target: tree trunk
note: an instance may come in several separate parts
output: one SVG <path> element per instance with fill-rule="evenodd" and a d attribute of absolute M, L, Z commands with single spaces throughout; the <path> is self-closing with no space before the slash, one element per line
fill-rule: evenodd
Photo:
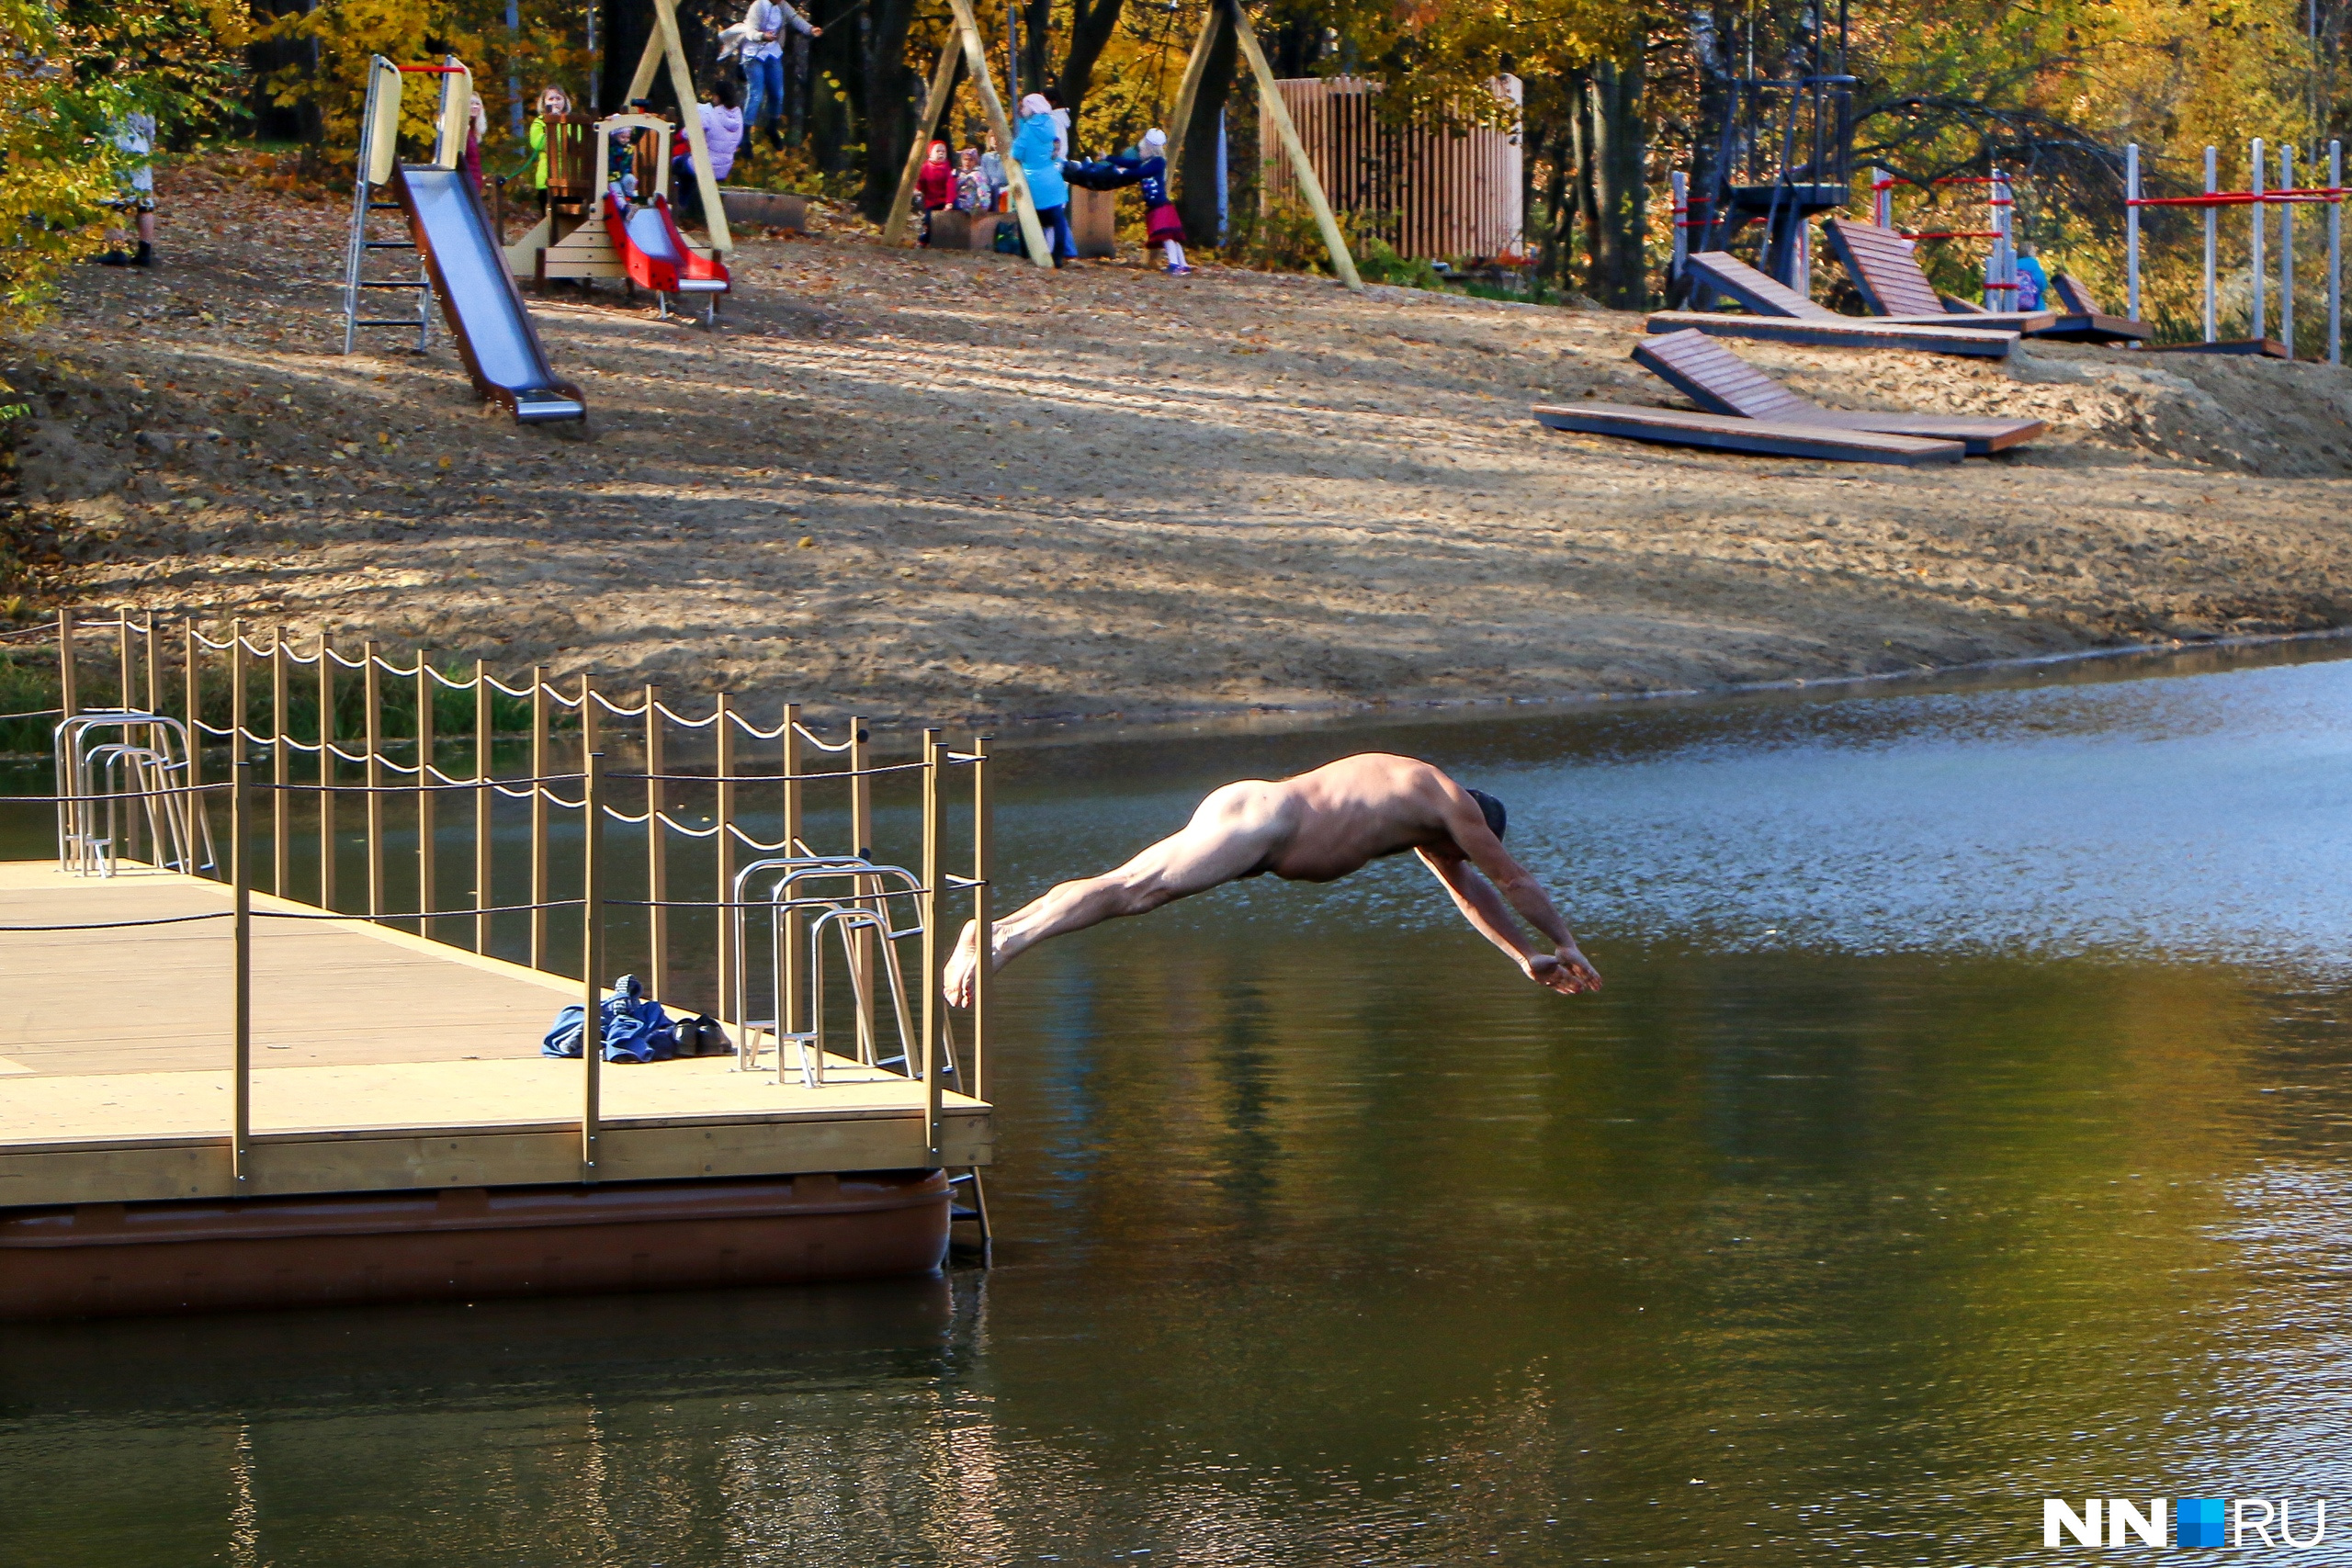
<path fill-rule="evenodd" d="M 1587 192 L 1589 291 L 1604 305 L 1635 310 L 1648 305 L 1645 207 L 1646 129 L 1640 111 L 1645 75 L 1638 44 L 1624 62 L 1601 59 L 1591 67 L 1583 96 L 1587 111 L 1578 121 L 1585 133 L 1579 164 Z"/>
<path fill-rule="evenodd" d="M 1574 197 L 1569 185 L 1577 162 L 1573 124 L 1555 121 L 1544 137 L 1548 166 L 1538 201 L 1532 205 L 1541 215 L 1537 277 L 1557 288 L 1567 285 L 1572 240 L 1576 232 Z"/>
<path fill-rule="evenodd" d="M 1183 128 L 1181 168 L 1176 171 L 1176 202 L 1188 243 L 1204 246 L 1213 245 L 1218 238 L 1221 190 L 1218 178 L 1218 129 L 1234 78 L 1238 57 L 1238 36 L 1230 24 L 1221 24 L 1213 39 L 1189 123 Z"/>
<path fill-rule="evenodd" d="M 1050 37 L 1053 0 L 1021 0 L 1021 93 L 1040 93 L 1049 85 Z M 1018 124 L 1017 104 L 1007 107 L 1009 119 Z"/>
<path fill-rule="evenodd" d="M 879 222 L 887 220 L 906 156 L 915 111 L 909 102 L 916 81 L 904 62 L 914 0 L 873 0 L 866 9 L 873 21 L 865 42 L 864 62 L 865 143 L 860 208 L 869 220 Z"/>
<path fill-rule="evenodd" d="M 1069 46 L 1058 79 L 1058 88 L 1073 119 L 1073 152 L 1084 99 L 1090 88 L 1092 71 L 1105 47 L 1116 32 L 1125 0 L 1072 0 L 1073 15 Z"/>

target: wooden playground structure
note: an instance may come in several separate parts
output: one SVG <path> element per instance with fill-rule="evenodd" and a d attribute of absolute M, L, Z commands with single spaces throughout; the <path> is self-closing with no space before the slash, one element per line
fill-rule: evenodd
<path fill-rule="evenodd" d="M 1211 56 L 1229 30 L 1257 85 L 1261 116 L 1272 128 L 1283 150 L 1291 176 L 1313 214 L 1335 276 L 1351 290 L 1362 290 L 1363 284 L 1323 186 L 1245 11 L 1236 0 L 1214 0 L 1189 57 L 1169 129 L 1165 156 L 1171 181 L 1181 179 L 1183 141 Z M 1012 209 L 1032 264 L 1050 268 L 1053 260 L 1024 178 L 1009 154 L 1012 132 L 993 82 L 987 51 L 969 0 L 951 0 L 955 34 L 941 51 L 883 235 L 885 244 L 904 244 L 922 160 L 961 70 L 969 72 L 1004 159 Z"/>
<path fill-rule="evenodd" d="M 0 1317 L 822 1278 L 935 1269 L 957 1224 L 986 1248 L 988 978 L 953 1025 L 938 981 L 956 924 L 989 925 L 989 748 L 923 730 L 909 755 L 883 751 L 861 720 L 829 739 L 788 705 L 762 726 L 728 697 L 689 716 L 649 686 L 618 700 L 584 675 L 562 689 L 540 668 L 515 682 L 331 642 L 161 626 L 127 614 L 95 623 L 62 615 L 55 634 L 62 680 L 54 861 L 0 864 L 0 942 L 74 1006 L 0 1064 Z M 724 1046 L 674 1059 L 615 1066 L 599 1047 L 599 1006 L 626 965 L 677 1016 L 710 1015 Z M 576 1061 L 540 1054 L 551 1016 L 568 1002 L 585 1011 Z M 501 741 L 501 716 L 526 724 L 526 738 Z M 449 709 L 467 711 L 466 731 L 439 732 Z"/>

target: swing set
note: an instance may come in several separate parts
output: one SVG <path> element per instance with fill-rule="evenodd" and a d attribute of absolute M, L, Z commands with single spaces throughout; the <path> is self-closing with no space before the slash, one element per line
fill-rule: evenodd
<path fill-rule="evenodd" d="M 1229 28 L 1252 73 L 1266 118 L 1272 122 L 1316 222 L 1335 276 L 1349 289 L 1361 291 L 1363 287 L 1337 220 L 1240 0 L 1212 0 L 1182 79 L 1165 154 L 1172 184 L 1181 171 L 1184 141 L 1212 56 Z M 956 85 L 959 65 L 971 74 L 1003 160 L 1012 208 L 1032 265 L 1051 268 L 1053 257 L 1025 178 L 1011 153 L 1012 131 L 996 88 L 970 0 L 951 0 L 956 35 L 942 49 L 883 235 L 885 244 L 905 243 L 918 176 L 926 151 Z"/>

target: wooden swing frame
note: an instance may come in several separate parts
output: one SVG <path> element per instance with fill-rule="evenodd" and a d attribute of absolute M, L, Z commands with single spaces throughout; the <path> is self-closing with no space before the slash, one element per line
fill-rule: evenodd
<path fill-rule="evenodd" d="M 1271 118 L 1320 232 L 1335 276 L 1350 290 L 1363 288 L 1349 249 L 1240 0 L 1211 0 L 1208 15 L 1192 50 L 1182 82 L 1165 155 L 1172 185 L 1181 171 L 1183 139 L 1222 28 L 1230 28 L 1258 86 L 1261 103 Z M 1011 156 L 1012 134 L 991 76 L 970 0 L 952 0 L 958 38 L 943 48 L 882 238 L 887 245 L 904 243 L 919 171 L 955 82 L 957 49 L 974 79 L 1005 166 L 1014 208 L 1034 264 L 1049 268 L 1053 264 L 1023 175 Z"/>

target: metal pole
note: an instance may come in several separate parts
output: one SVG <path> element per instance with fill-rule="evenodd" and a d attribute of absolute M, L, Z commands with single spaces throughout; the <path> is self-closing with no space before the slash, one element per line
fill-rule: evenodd
<path fill-rule="evenodd" d="M 251 1129 L 251 1058 L 252 970 L 251 877 L 249 850 L 251 762 L 240 747 L 232 754 L 231 849 L 233 920 L 233 959 L 232 1177 L 238 1190 L 244 1190 L 249 1176 L 248 1163 Z"/>
<path fill-rule="evenodd" d="M 2341 141 L 2329 141 L 2328 270 L 2328 361 L 2332 366 L 2341 364 L 2341 216 L 2342 208 Z"/>
<path fill-rule="evenodd" d="M 722 692 L 717 698 L 716 735 L 718 784 L 716 807 L 717 898 L 723 905 L 732 899 L 736 861 L 734 832 L 736 752 L 735 721 L 729 697 Z M 718 1002 L 716 1011 L 722 1023 L 741 1027 L 745 1021 L 733 1015 L 736 955 L 734 935 L 742 912 L 723 908 L 717 910 Z"/>
<path fill-rule="evenodd" d="M 869 731 L 863 717 L 852 716 L 849 759 L 852 774 L 850 785 L 852 853 L 862 859 L 873 859 L 873 823 L 871 781 L 865 772 L 870 765 Z M 852 962 L 856 973 L 856 1035 L 862 1061 L 871 1062 L 878 1053 L 874 1050 L 876 1021 L 874 1001 L 874 955 L 873 932 L 861 927 L 852 934 Z M 860 876 L 852 883 L 856 895 L 878 894 L 881 890 L 880 879 Z"/>
<path fill-rule="evenodd" d="M 475 888 L 474 952 L 485 954 L 489 949 L 492 917 L 483 911 L 493 906 L 492 815 L 495 793 L 489 785 L 492 750 L 492 695 L 485 661 L 478 659 L 474 680 L 476 764 L 473 774 L 478 786 L 474 793 L 474 875 Z"/>
<path fill-rule="evenodd" d="M 548 911 L 544 908 L 549 886 L 548 844 L 548 809 L 543 783 L 549 768 L 549 709 L 546 666 L 532 667 L 532 708 L 530 817 L 530 893 L 529 967 L 544 971 L 548 958 Z"/>
<path fill-rule="evenodd" d="M 665 792 L 658 776 L 665 771 L 659 687 L 650 683 L 644 688 L 647 837 L 649 974 L 655 999 L 669 995 L 668 910 L 664 906 L 668 894 L 666 832 L 662 821 Z"/>
<path fill-rule="evenodd" d="M 435 684 L 425 650 L 418 649 L 415 682 L 417 758 L 419 787 L 416 805 L 417 830 L 419 935 L 432 935 L 430 915 L 435 907 L 437 876 L 436 847 L 436 796 L 432 787 L 435 737 Z"/>
<path fill-rule="evenodd" d="M 279 897 L 291 897 L 291 820 L 289 793 L 292 750 L 288 730 L 290 665 L 283 625 L 274 628 L 271 662 L 272 679 L 272 783 L 275 787 L 272 807 L 272 892 Z"/>
<path fill-rule="evenodd" d="M 2254 198 L 2249 208 L 2251 218 L 2251 263 L 2252 292 L 2250 336 L 2257 342 L 2267 336 L 2267 261 L 2265 253 L 2267 210 L 2263 198 L 2265 192 L 2265 143 L 2258 137 L 2251 142 L 2251 189 Z"/>
<path fill-rule="evenodd" d="M 798 704 L 786 704 L 783 714 L 783 855 L 798 856 L 806 853 L 802 839 L 801 742 Z M 778 969 L 779 995 L 775 1002 L 778 1030 L 788 1034 L 806 1028 L 801 1009 L 804 961 L 799 940 L 803 919 L 797 910 L 787 910 L 783 917 L 782 941 L 784 959 Z M 778 1040 L 779 1069 L 782 1073 L 782 1040 Z"/>
<path fill-rule="evenodd" d="M 940 923 L 945 906 L 940 891 L 945 870 L 942 852 L 943 781 L 945 750 L 938 728 L 922 731 L 923 771 L 921 774 L 923 793 L 922 863 L 924 891 L 922 896 L 923 927 L 922 948 L 921 1066 L 924 1089 L 924 1134 L 927 1168 L 941 1167 L 942 1077 L 938 1052 L 944 1000 L 940 986 L 944 944 L 940 941 Z"/>
<path fill-rule="evenodd" d="M 369 638 L 363 643 L 363 684 L 365 716 L 365 782 L 368 789 L 365 804 L 367 911 L 371 919 L 379 919 L 384 909 L 383 798 L 379 787 L 381 784 L 381 698 L 378 641 Z"/>
<path fill-rule="evenodd" d="M 1678 169 L 1670 174 L 1671 220 L 1673 225 L 1668 277 L 1669 286 L 1679 283 L 1683 271 L 1688 249 L 1688 175 Z"/>
<path fill-rule="evenodd" d="M 2280 253 L 2281 335 L 2288 360 L 2295 358 L 2294 286 L 2295 282 L 2294 222 L 2295 204 L 2290 201 L 2281 205 Z M 2292 145 L 2282 145 L 2279 153 L 2280 190 L 2295 189 Z"/>
<path fill-rule="evenodd" d="M 1883 169 L 1874 165 L 1868 169 L 1872 206 L 1872 221 L 1877 227 L 1893 230 L 1892 199 L 1892 186 Z"/>
<path fill-rule="evenodd" d="M 958 1087 L 974 1099 L 984 1099 L 988 1004 L 991 989 L 992 903 L 990 882 L 992 871 L 992 808 L 989 774 L 989 737 L 978 736 L 974 739 L 973 787 L 973 919 L 978 963 L 974 972 L 970 1028 L 969 1079 Z"/>
<path fill-rule="evenodd" d="M 2203 282 L 2204 297 L 2203 324 L 2204 341 L 2210 344 L 2217 341 L 2217 209 L 2208 205 L 2203 210 L 2204 227 Z M 2208 144 L 2204 157 L 2204 192 L 2209 197 L 2217 192 L 2217 148 Z"/>
<path fill-rule="evenodd" d="M 2126 152 L 2127 218 L 2127 317 L 2135 322 L 2141 320 L 2140 258 L 2141 253 L 2141 228 L 2140 224 L 2141 176 L 2138 146 L 2134 143 L 2128 146 Z"/>
<path fill-rule="evenodd" d="M 583 937 L 582 956 L 584 1005 L 582 1051 L 584 1064 L 583 1109 L 582 1130 L 582 1181 L 596 1181 L 601 1116 L 601 976 L 604 966 L 604 860 L 603 840 L 605 759 L 600 751 L 586 753 L 582 788 L 583 830 Z"/>
<path fill-rule="evenodd" d="M 337 899 L 335 798 L 336 676 L 330 638 L 323 629 L 319 637 L 318 661 L 319 713 L 318 731 L 320 750 L 319 780 L 320 907 L 334 909 Z"/>

